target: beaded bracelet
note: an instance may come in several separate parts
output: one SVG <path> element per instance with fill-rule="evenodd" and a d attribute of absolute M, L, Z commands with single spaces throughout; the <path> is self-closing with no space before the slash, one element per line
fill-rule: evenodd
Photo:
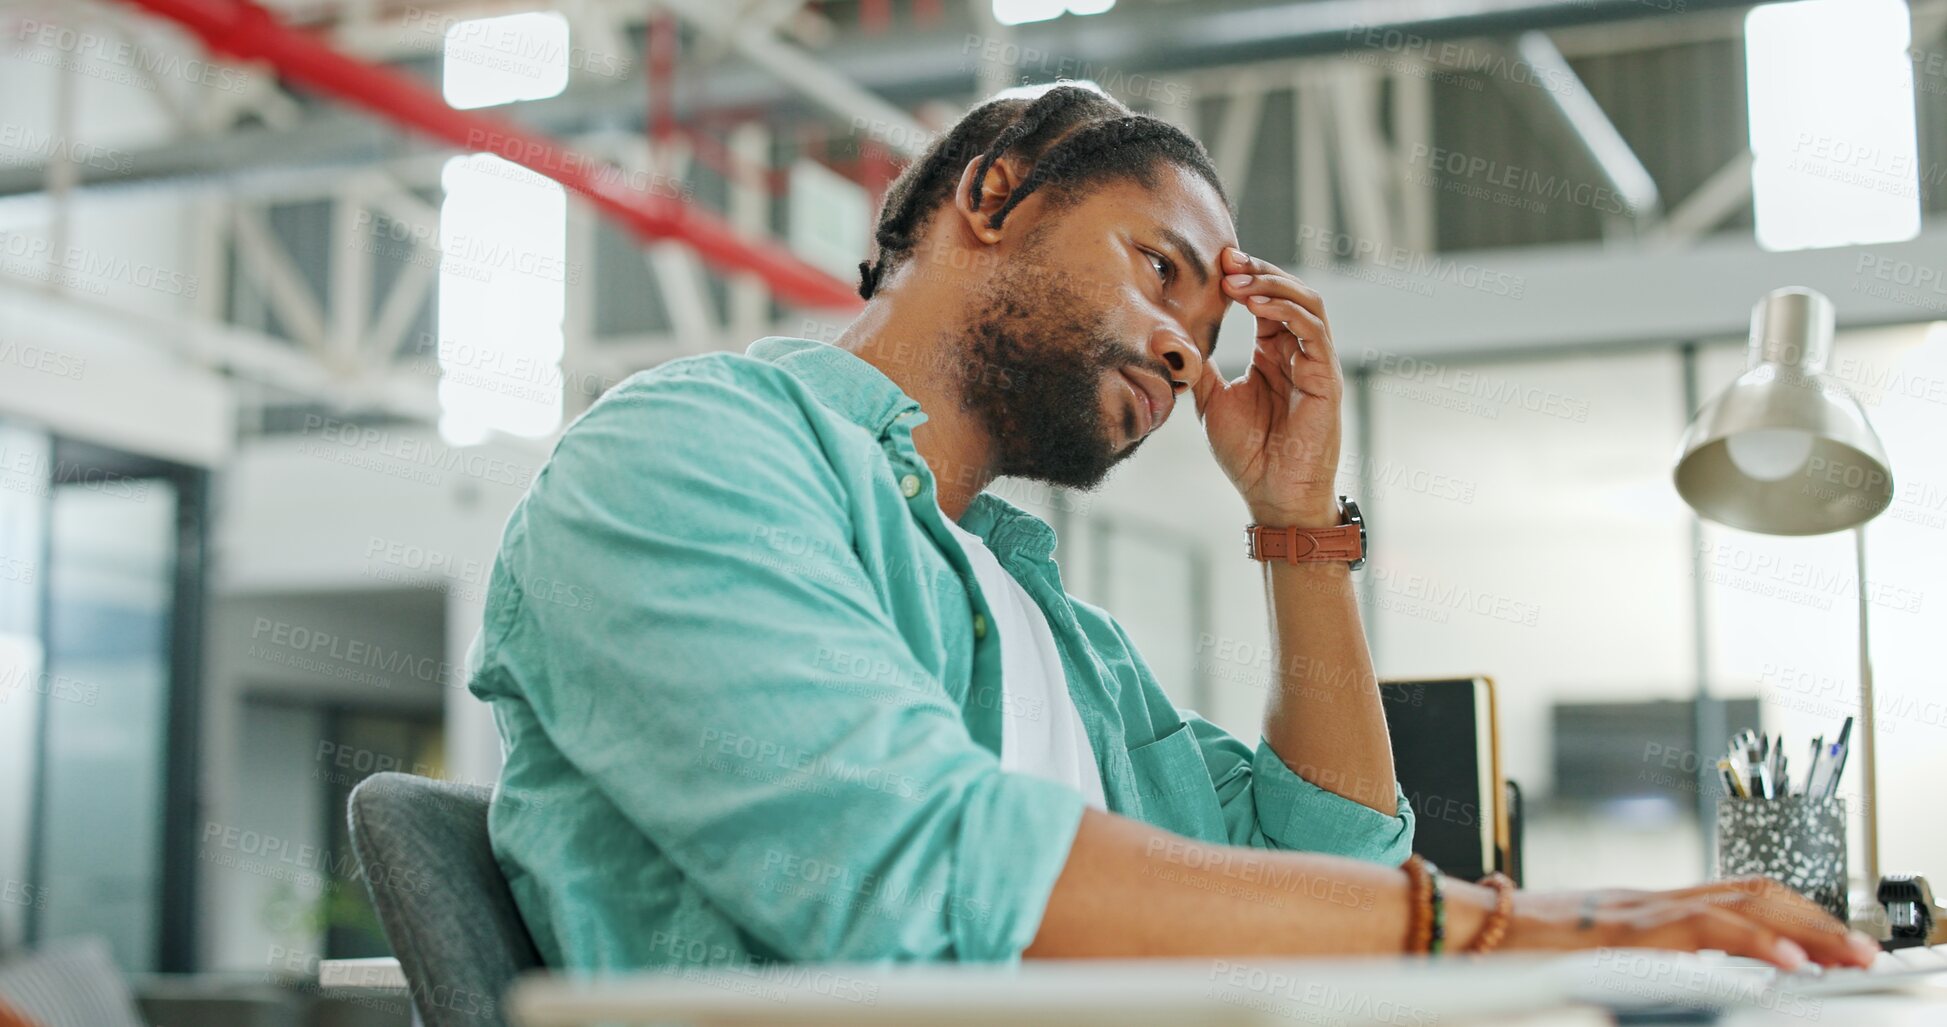
<path fill-rule="evenodd" d="M 1429 955 L 1437 956 L 1443 952 L 1445 937 L 1446 915 L 1442 882 L 1442 876 L 1437 867 L 1429 862 L 1427 866 L 1429 871 L 1430 887 L 1430 912 L 1431 932 L 1426 950 Z"/>
<path fill-rule="evenodd" d="M 1500 945 L 1505 936 L 1511 917 L 1515 888 L 1511 879 L 1503 873 L 1495 872 L 1482 879 L 1479 883 L 1496 891 L 1496 903 L 1476 937 L 1466 950 L 1475 953 L 1484 953 L 1492 951 Z"/>
<path fill-rule="evenodd" d="M 1431 932 L 1431 882 L 1430 863 L 1418 854 L 1412 854 L 1402 865 L 1409 875 L 1409 918 L 1405 949 L 1409 953 L 1425 952 Z"/>

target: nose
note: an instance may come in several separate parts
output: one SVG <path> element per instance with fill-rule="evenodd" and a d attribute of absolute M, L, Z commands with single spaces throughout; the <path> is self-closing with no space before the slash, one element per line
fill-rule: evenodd
<path fill-rule="evenodd" d="M 1185 391 L 1195 385 L 1205 368 L 1205 362 L 1201 351 L 1184 333 L 1180 326 L 1172 324 L 1159 327 L 1152 335 L 1150 341 L 1150 354 L 1165 367 L 1174 390 L 1180 392 Z"/>

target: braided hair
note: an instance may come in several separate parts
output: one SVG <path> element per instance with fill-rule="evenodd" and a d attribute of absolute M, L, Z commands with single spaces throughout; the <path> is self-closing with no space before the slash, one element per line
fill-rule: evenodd
<path fill-rule="evenodd" d="M 1196 173 L 1224 197 L 1224 189 L 1203 145 L 1162 119 L 1136 113 L 1104 93 L 1078 86 L 1058 86 L 1035 98 L 1006 98 L 989 101 L 969 112 L 894 181 L 887 192 L 876 227 L 877 261 L 861 261 L 859 294 L 869 301 L 886 273 L 911 255 L 931 213 L 948 200 L 968 159 L 981 157 L 969 191 L 977 205 L 988 173 L 997 159 L 1012 154 L 1032 162 L 1030 173 L 989 220 L 990 227 L 999 228 L 1010 211 L 1042 187 L 1055 203 L 1074 198 L 1082 183 L 1122 178 L 1153 186 L 1156 164 L 1168 160 Z"/>

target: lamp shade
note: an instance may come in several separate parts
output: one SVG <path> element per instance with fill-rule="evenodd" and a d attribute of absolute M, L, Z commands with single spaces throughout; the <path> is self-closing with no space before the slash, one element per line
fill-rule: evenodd
<path fill-rule="evenodd" d="M 1700 516 L 1735 528 L 1773 535 L 1815 535 L 1855 527 L 1885 511 L 1895 492 L 1885 449 L 1854 396 L 1824 371 L 1833 340 L 1834 314 L 1830 300 L 1814 290 L 1792 287 L 1770 292 L 1753 310 L 1746 371 L 1695 415 L 1681 442 L 1673 478 L 1679 494 Z"/>

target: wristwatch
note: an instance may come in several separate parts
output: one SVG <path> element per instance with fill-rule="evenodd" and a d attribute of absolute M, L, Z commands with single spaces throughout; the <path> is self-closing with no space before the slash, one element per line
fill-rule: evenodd
<path fill-rule="evenodd" d="M 1342 495 L 1339 499 L 1343 521 L 1339 526 L 1317 529 L 1253 524 L 1244 529 L 1249 558 L 1261 561 L 1283 560 L 1288 563 L 1346 561 L 1352 570 L 1360 569 L 1365 563 L 1367 534 L 1361 513 L 1356 503 Z"/>

